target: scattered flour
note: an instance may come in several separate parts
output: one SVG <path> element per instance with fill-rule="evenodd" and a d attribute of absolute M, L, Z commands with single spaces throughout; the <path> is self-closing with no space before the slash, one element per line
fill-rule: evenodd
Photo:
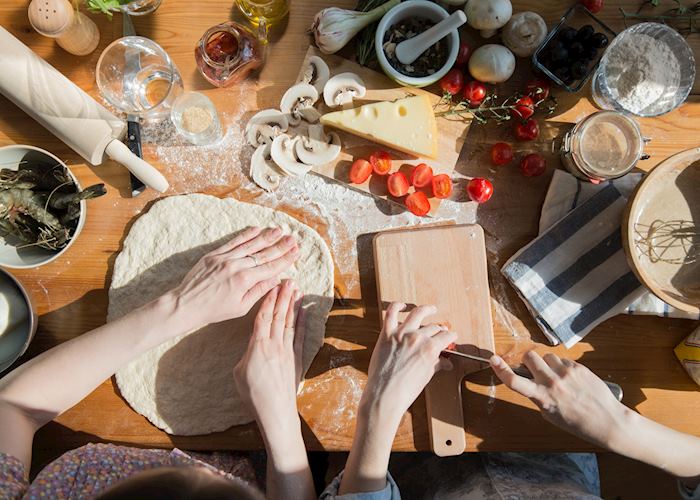
<path fill-rule="evenodd" d="M 612 96 L 622 107 L 631 112 L 638 114 L 655 103 L 665 95 L 673 93 L 678 87 L 680 83 L 680 67 L 678 59 L 667 44 L 663 41 L 642 33 L 629 33 L 618 43 L 611 46 L 610 53 L 605 55 L 608 60 L 607 71 L 607 77 Z"/>

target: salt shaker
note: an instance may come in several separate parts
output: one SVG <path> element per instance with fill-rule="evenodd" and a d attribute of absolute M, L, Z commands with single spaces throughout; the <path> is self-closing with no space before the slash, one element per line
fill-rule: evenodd
<path fill-rule="evenodd" d="M 99 43 L 100 35 L 97 25 L 88 17 L 75 9 L 68 0 L 32 0 L 28 9 L 28 15 L 31 25 L 38 33 L 51 38 L 55 38 L 59 46 L 71 54 L 82 56 L 93 52 Z"/>

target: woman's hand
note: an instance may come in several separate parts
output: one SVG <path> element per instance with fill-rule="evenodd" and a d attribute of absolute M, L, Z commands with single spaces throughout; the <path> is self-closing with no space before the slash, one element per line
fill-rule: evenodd
<path fill-rule="evenodd" d="M 179 286 L 171 292 L 177 305 L 186 313 L 182 315 L 192 328 L 200 328 L 208 324 L 227 320 L 244 316 L 266 294 L 280 283 L 279 275 L 290 267 L 297 260 L 299 251 L 297 244 L 292 236 L 283 236 L 281 230 L 277 228 L 264 229 L 255 227 L 247 229 L 227 243 L 203 256 L 184 278 Z"/>
<path fill-rule="evenodd" d="M 437 371 L 452 368 L 451 362 L 447 359 L 440 357 L 440 353 L 452 342 L 456 341 L 456 334 L 447 331 L 445 327 L 434 324 L 426 324 L 425 320 L 437 312 L 434 306 L 419 306 L 412 311 L 401 325 L 398 320 L 399 313 L 405 309 L 405 304 L 391 303 L 387 309 L 384 327 L 375 346 L 368 369 L 368 380 L 360 403 L 363 408 L 378 408 L 384 417 L 390 417 L 396 425 Z"/>
<path fill-rule="evenodd" d="M 571 360 L 562 359 L 548 352 L 543 358 L 532 350 L 523 357 L 523 363 L 534 376 L 533 381 L 515 374 L 501 357 L 494 355 L 490 361 L 494 372 L 505 385 L 533 401 L 540 409 L 545 419 L 563 429 L 599 446 L 609 448 L 613 445 L 612 441 L 624 425 L 629 410 L 614 397 L 604 382 L 586 367 Z"/>
<path fill-rule="evenodd" d="M 298 426 L 296 399 L 297 390 L 301 377 L 301 368 L 304 337 L 303 311 L 300 307 L 302 296 L 297 287 L 288 279 L 270 291 L 262 303 L 255 321 L 253 332 L 246 353 L 234 370 L 234 377 L 239 392 L 254 412 L 264 432 L 271 429 L 288 427 L 290 422 Z"/>

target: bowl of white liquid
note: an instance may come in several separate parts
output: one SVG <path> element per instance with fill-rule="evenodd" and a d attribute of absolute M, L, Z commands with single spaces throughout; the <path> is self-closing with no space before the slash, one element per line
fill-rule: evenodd
<path fill-rule="evenodd" d="M 10 367 L 27 349 L 36 331 L 38 319 L 33 307 L 30 297 L 22 285 L 10 274 L 0 268 L 0 373 Z"/>
<path fill-rule="evenodd" d="M 596 104 L 603 109 L 623 111 L 644 117 L 658 116 L 669 112 L 682 104 L 687 98 L 693 86 L 696 72 L 695 61 L 692 50 L 685 39 L 674 29 L 666 25 L 658 23 L 641 23 L 630 27 L 618 35 L 609 46 L 601 60 L 592 82 L 592 95 Z"/>

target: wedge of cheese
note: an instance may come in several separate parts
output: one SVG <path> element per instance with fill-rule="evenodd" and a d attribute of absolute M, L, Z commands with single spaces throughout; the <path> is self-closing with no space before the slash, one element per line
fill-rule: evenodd
<path fill-rule="evenodd" d="M 321 117 L 321 123 L 359 136 L 378 143 L 418 157 L 437 158 L 438 141 L 437 126 L 430 99 L 425 95 L 420 95 L 405 98 L 390 102 L 378 102 L 364 105 L 357 108 L 328 113 Z"/>

